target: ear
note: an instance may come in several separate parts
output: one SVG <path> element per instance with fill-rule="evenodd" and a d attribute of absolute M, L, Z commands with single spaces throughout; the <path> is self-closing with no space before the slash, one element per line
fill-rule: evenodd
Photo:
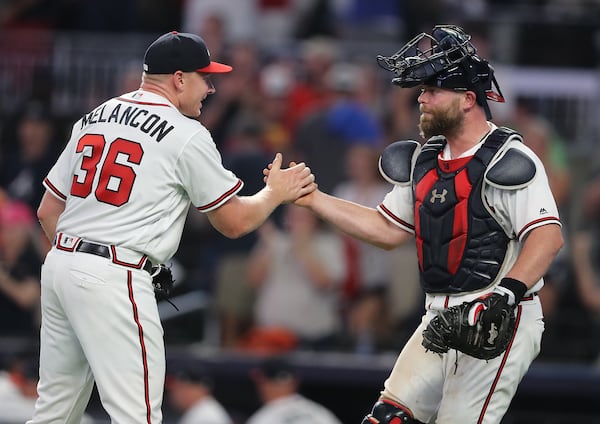
<path fill-rule="evenodd" d="M 465 110 L 467 110 L 477 106 L 478 105 L 476 97 L 476 93 L 473 91 L 468 90 L 464 92 L 464 106 Z"/>
<path fill-rule="evenodd" d="M 176 72 L 172 74 L 171 79 L 174 86 L 177 90 L 177 91 L 181 91 L 183 88 L 185 81 L 185 77 L 182 71 L 176 71 Z"/>

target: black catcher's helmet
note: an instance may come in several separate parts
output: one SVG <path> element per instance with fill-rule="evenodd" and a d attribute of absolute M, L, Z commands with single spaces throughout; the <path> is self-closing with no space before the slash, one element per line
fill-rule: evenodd
<path fill-rule="evenodd" d="M 431 34 L 421 33 L 405 44 L 401 49 L 391 56 L 377 56 L 378 63 L 382 68 L 395 73 L 396 77 L 392 79 L 392 83 L 404 88 L 414 87 L 420 84 L 455 90 L 470 90 L 475 92 L 477 96 L 477 101 L 485 110 L 487 119 L 491 119 L 491 113 L 487 104 L 487 100 L 505 102 L 494 75 L 494 69 L 486 60 L 478 56 L 476 49 L 470 41 L 471 36 L 465 33 L 460 27 L 452 25 L 437 25 L 433 29 Z M 492 83 L 497 91 L 492 89 Z"/>

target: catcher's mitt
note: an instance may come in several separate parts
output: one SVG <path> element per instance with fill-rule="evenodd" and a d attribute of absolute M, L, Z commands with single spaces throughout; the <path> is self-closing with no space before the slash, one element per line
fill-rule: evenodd
<path fill-rule="evenodd" d="M 508 296 L 493 292 L 480 298 L 446 309 L 433 318 L 423 333 L 422 345 L 428 350 L 438 353 L 444 353 L 451 349 L 455 349 L 473 357 L 486 360 L 492 359 L 502 354 L 508 346 L 512 338 L 515 327 L 514 305 L 510 305 Z"/>
<path fill-rule="evenodd" d="M 174 281 L 170 267 L 169 267 L 164 264 L 159 264 L 152 267 L 151 270 L 152 283 L 157 300 L 168 300 L 173 289 Z"/>

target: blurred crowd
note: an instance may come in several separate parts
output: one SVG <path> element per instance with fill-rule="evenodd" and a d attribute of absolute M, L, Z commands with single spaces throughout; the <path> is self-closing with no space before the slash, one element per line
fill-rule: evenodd
<path fill-rule="evenodd" d="M 129 31 L 164 32 L 175 28 L 204 36 L 213 59 L 233 65 L 234 73 L 213 79 L 217 93 L 205 102 L 200 120 L 210 130 L 228 168 L 245 182 L 243 194 L 256 192 L 263 184 L 262 169 L 281 151 L 286 161 L 307 161 L 323 191 L 369 206 L 376 206 L 392 187 L 377 172 L 380 150 L 397 139 L 419 139 L 417 91 L 395 89 L 377 67 L 374 52 L 368 54 L 343 51 L 338 45 L 341 36 L 359 34 L 399 41 L 444 20 L 478 16 L 496 4 L 492 1 L 429 0 L 420 2 L 340 0 L 184 1 L 166 2 L 114 1 L 92 2 L 60 1 L 75 8 L 54 7 L 51 0 L 4 1 L 0 5 L 0 25 L 4 28 L 56 27 L 62 30 Z M 237 240 L 225 239 L 210 226 L 204 216 L 191 209 L 180 248 L 172 263 L 177 281 L 173 302 L 182 294 L 198 291 L 208 296 L 209 304 L 196 314 L 181 314 L 164 323 L 167 344 L 208 343 L 216 347 L 250 353 L 283 353 L 297 349 L 342 351 L 365 355 L 399 349 L 413 330 L 423 308 L 414 246 L 407 246 L 388 252 L 344 237 L 302 208 L 287 204 L 256 232 Z M 589 158 L 584 167 L 572 161 L 570 141 L 544 116 L 538 104 L 525 98 L 512 98 L 510 111 L 494 122 L 517 129 L 545 165 L 562 216 L 566 245 L 545 278 L 546 284 L 540 294 L 547 319 L 541 359 L 594 364 L 600 352 L 600 158 Z M 56 117 L 42 89 L 3 120 L 0 144 L 0 340 L 35 347 L 39 326 L 40 266 L 49 247 L 34 216 L 43 192 L 41 182 L 61 151 L 74 117 Z M 142 68 L 119 77 L 122 90 L 136 90 Z M 561 1 L 543 1 L 546 12 L 561 10 Z M 486 56 L 485 32 L 474 32 L 482 52 Z M 280 49 L 289 39 L 294 40 L 294 50 Z M 571 15 L 576 12 L 575 2 L 568 2 Z M 183 391 L 181 383 L 171 383 Z"/>

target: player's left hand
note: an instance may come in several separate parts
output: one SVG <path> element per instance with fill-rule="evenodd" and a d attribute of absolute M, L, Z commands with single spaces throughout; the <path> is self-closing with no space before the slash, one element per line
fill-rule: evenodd
<path fill-rule="evenodd" d="M 465 302 L 442 311 L 435 317 L 431 321 L 423 332 L 423 338 L 422 345 L 428 350 L 438 353 L 445 353 L 450 349 L 455 349 L 479 359 L 489 360 L 501 355 L 507 348 L 512 338 L 515 328 L 515 305 L 510 305 L 506 295 L 493 292 L 469 302 Z"/>
<path fill-rule="evenodd" d="M 303 163 L 290 162 L 290 166 L 285 169 L 281 167 L 282 161 L 282 157 L 281 153 L 277 153 L 275 159 L 263 171 L 264 178 L 263 179 L 267 186 L 268 186 L 282 198 L 282 203 L 287 203 L 292 202 L 301 197 L 311 193 L 318 187 L 315 181 L 315 177 L 308 166 Z"/>
<path fill-rule="evenodd" d="M 172 275 L 171 268 L 163 264 L 159 264 L 152 267 L 151 271 L 152 283 L 156 297 L 156 298 L 160 300 L 164 300 L 168 299 L 173 289 L 174 285 L 174 280 Z"/>

